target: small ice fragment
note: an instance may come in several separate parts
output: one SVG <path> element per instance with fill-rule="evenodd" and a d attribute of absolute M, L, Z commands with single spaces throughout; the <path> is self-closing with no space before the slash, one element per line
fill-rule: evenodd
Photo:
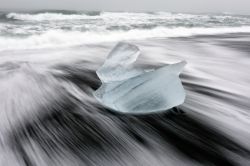
<path fill-rule="evenodd" d="M 105 77 L 100 78 L 103 82 L 101 86 L 94 94 L 97 100 L 107 107 L 111 108 L 114 111 L 122 113 L 137 114 L 143 114 L 164 111 L 170 109 L 183 103 L 185 99 L 185 91 L 179 78 L 179 75 L 186 63 L 187 62 L 183 61 L 182 62 L 165 66 L 153 71 L 147 72 L 142 72 L 138 75 L 133 75 L 133 77 L 129 77 L 132 75 L 126 75 L 126 77 L 119 77 L 120 68 L 119 70 L 111 70 L 111 75 L 107 69 L 110 67 L 106 65 L 109 64 L 105 62 L 105 72 L 102 71 L 103 65 L 98 71 L 98 73 L 104 73 Z M 117 46 L 125 49 L 120 49 L 116 50 L 115 54 L 111 55 L 113 59 L 118 59 L 122 60 L 121 55 L 125 55 L 130 58 L 126 53 L 130 52 L 136 53 L 130 50 L 125 53 L 123 51 L 132 47 L 130 44 L 121 43 Z M 135 54 L 129 54 L 134 57 L 129 61 L 131 62 L 125 60 L 128 65 L 132 65 L 138 55 L 135 58 Z M 115 63 L 113 63 L 112 66 L 120 66 Z M 126 66 L 123 65 L 124 69 L 126 74 Z M 118 75 L 119 79 L 115 79 L 116 75 Z M 112 78 L 107 78 L 110 74 Z M 118 74 L 114 71 L 119 71 Z M 121 65 L 122 63 L 120 60 L 119 62 Z M 111 61 L 108 58 L 107 61 Z M 131 67 L 130 70 L 134 70 Z M 102 79 L 105 78 L 105 81 Z"/>

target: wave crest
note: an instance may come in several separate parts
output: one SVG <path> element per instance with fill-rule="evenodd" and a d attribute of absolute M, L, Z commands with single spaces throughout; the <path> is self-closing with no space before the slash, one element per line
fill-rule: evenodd
<path fill-rule="evenodd" d="M 37 21 L 54 20 L 70 20 L 85 19 L 89 17 L 88 15 L 84 14 L 71 14 L 71 15 L 60 13 L 48 13 L 30 14 L 26 14 L 14 13 L 10 13 L 5 16 L 9 19 L 19 20 L 28 21 Z"/>
<path fill-rule="evenodd" d="M 17 49 L 22 49 L 45 48 L 51 48 L 60 47 L 75 46 L 83 44 L 91 44 L 105 42 L 111 42 L 125 40 L 138 40 L 150 38 L 162 38 L 169 37 L 167 38 L 176 37 L 187 37 L 195 35 L 211 35 L 215 34 L 236 33 L 250 33 L 250 27 L 244 27 L 222 28 L 182 28 L 184 27 L 176 28 L 172 28 L 158 27 L 153 29 L 139 29 L 127 31 L 102 31 L 98 32 L 94 31 L 88 31 L 84 32 L 76 31 L 51 30 L 39 35 L 35 35 L 24 38 L 0 37 L 0 50 Z"/>

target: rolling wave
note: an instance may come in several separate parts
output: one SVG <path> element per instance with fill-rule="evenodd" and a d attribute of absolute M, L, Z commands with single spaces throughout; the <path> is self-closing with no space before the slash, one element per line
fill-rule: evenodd
<path fill-rule="evenodd" d="M 4 12 L 0 12 L 0 21 L 1 19 L 18 20 L 35 20 L 39 21 L 46 20 L 60 20 L 75 19 L 79 19 L 89 16 L 97 16 L 101 15 L 101 12 L 99 11 L 84 11 L 86 12 L 80 11 L 82 12 L 78 11 L 60 10 L 39 10 L 41 11 L 25 12 L 10 12 L 12 13 Z M 57 17 L 60 16 L 61 16 L 61 18 Z M 73 17 L 70 17 L 71 16 Z M 66 18 L 63 18 L 64 17 Z"/>
<path fill-rule="evenodd" d="M 124 40 L 137 40 L 149 38 L 176 37 L 185 37 L 195 35 L 209 35 L 225 33 L 242 33 L 249 32 L 250 22 L 250 17 L 246 16 L 222 14 L 189 14 L 179 13 L 157 12 L 136 13 L 122 12 L 91 12 L 69 11 L 47 11 L 25 12 L 14 13 L 2 12 L 0 14 L 0 50 L 36 48 L 59 47 L 71 46 L 97 42 L 106 42 Z"/>
<path fill-rule="evenodd" d="M 237 15 L 215 14 L 195 14 L 181 13 L 159 12 L 146 12 L 142 13 L 124 12 L 101 12 L 93 11 L 87 12 L 65 11 L 44 11 L 44 12 L 22 13 L 18 13 L 14 12 L 10 13 L 5 13 L 4 16 L 8 19 L 27 21 L 36 21 L 57 20 L 69 20 L 90 19 L 126 19 L 130 20 L 137 19 L 137 20 L 154 19 L 175 20 L 200 20 L 204 19 L 214 21 L 223 22 L 228 19 L 236 19 L 244 20 L 249 18 L 249 16 Z"/>
<path fill-rule="evenodd" d="M 153 13 L 154 12 L 148 13 L 138 13 L 118 12 L 89 12 L 61 11 L 46 11 L 42 12 L 38 11 L 37 12 L 25 13 L 18 13 L 14 12 L 10 13 L 6 13 L 2 16 L 4 16 L 9 19 L 20 20 L 32 20 L 36 21 L 53 20 L 57 20 L 86 19 L 107 18 L 126 18 L 129 16 L 135 18 L 137 17 L 142 18 L 149 17 L 153 18 L 154 17 L 158 18 L 163 17 L 168 18 L 166 17 L 184 18 L 188 18 L 195 17 L 195 15 L 187 14 L 174 14 L 165 12 L 161 12 Z"/>
<path fill-rule="evenodd" d="M 138 29 L 127 31 L 98 31 L 100 32 L 94 31 L 83 32 L 75 31 L 50 30 L 42 34 L 29 36 L 30 37 L 0 37 L 0 50 L 30 49 L 45 48 L 55 48 L 77 46 L 86 44 L 90 44 L 106 42 L 112 42 L 124 40 L 141 40 L 149 38 L 164 38 L 183 37 L 187 37 L 197 35 L 212 35 L 230 33 L 246 33 L 250 32 L 250 27 L 246 26 L 247 27 L 238 27 L 230 28 L 226 27 L 222 28 L 186 28 L 182 27 L 178 28 L 171 28 L 159 27 L 152 29 L 148 29 L 142 30 Z"/>
<path fill-rule="evenodd" d="M 30 14 L 12 13 L 10 13 L 6 15 L 6 18 L 16 20 L 23 20 L 36 21 L 53 20 L 74 20 L 83 19 L 87 19 L 91 16 L 84 14 L 71 14 L 55 13 L 46 13 Z"/>

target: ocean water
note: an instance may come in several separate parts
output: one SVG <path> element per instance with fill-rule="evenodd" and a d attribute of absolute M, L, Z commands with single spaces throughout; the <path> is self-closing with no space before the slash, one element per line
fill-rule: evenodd
<path fill-rule="evenodd" d="M 11 166 L 76 166 L 81 165 L 92 166 L 131 166 L 148 165 L 163 166 L 167 165 L 180 166 L 210 165 L 221 166 L 250 166 L 250 85 L 250 16 L 225 13 L 221 14 L 197 14 L 158 12 L 138 13 L 114 12 L 45 11 L 34 11 L 32 12 L 0 12 L 0 165 Z M 92 93 L 102 84 L 94 72 L 101 66 L 109 52 L 120 40 L 136 45 L 141 49 L 142 53 L 137 62 L 137 67 L 146 68 L 154 68 L 183 60 L 187 60 L 187 65 L 180 76 L 187 94 L 185 103 L 177 108 L 158 114 L 153 114 L 142 116 L 117 114 L 109 110 L 96 101 Z"/>
<path fill-rule="evenodd" d="M 204 35 L 243 32 L 250 32 L 250 16 L 233 15 L 223 14 L 187 14 L 162 12 L 150 13 L 131 13 L 119 12 L 115 13 L 109 12 L 96 12 L 52 11 L 48 12 L 42 11 L 41 12 L 19 13 L 0 13 L 0 50 L 36 48 L 49 48 L 72 46 L 84 44 L 93 44 L 103 42 L 113 42 L 121 40 L 140 40 L 150 38 L 181 37 L 185 37 L 195 35 Z"/>

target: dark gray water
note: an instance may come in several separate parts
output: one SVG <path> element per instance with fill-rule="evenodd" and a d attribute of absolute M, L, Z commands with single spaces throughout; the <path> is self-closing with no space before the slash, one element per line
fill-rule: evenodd
<path fill-rule="evenodd" d="M 0 165 L 11 166 L 55 166 L 101 165 L 110 166 L 164 165 L 189 166 L 200 165 L 235 166 L 239 165 L 246 166 L 250 165 L 250 134 L 249 130 L 250 120 L 250 76 L 249 72 L 250 60 L 250 35 L 248 27 L 236 26 L 226 26 L 222 28 L 193 28 L 181 26 L 164 32 L 153 29 L 145 31 L 136 31 L 137 36 L 127 37 L 129 30 L 124 30 L 114 39 L 110 40 L 115 33 L 102 32 L 105 36 L 94 35 L 90 33 L 77 31 L 62 32 L 63 36 L 58 35 L 56 31 L 44 32 L 35 32 L 31 36 L 29 30 L 25 28 L 30 22 L 25 14 L 26 20 L 16 19 L 5 21 L 0 23 L 2 45 L 0 45 Z M 180 76 L 187 94 L 185 103 L 179 107 L 164 113 L 144 116 L 118 115 L 100 105 L 92 96 L 92 92 L 100 86 L 100 82 L 95 73 L 96 69 L 103 63 L 107 54 L 117 42 L 124 39 L 137 46 L 143 51 L 136 65 L 140 67 L 154 67 L 185 60 L 189 62 Z M 2 30 L 6 25 L 19 27 L 27 34 L 15 35 L 13 33 L 9 36 Z M 45 19 L 35 25 L 33 17 L 42 17 L 37 13 L 32 15 L 32 25 L 49 27 Z M 103 17 L 101 13 L 93 13 L 91 17 Z M 23 16 L 11 14 L 11 18 Z M 55 20 L 48 24 L 55 26 Z M 187 35 L 179 34 L 193 31 Z M 72 17 L 72 13 L 68 13 L 67 17 Z M 224 29 L 219 34 L 215 31 Z M 73 27 L 74 24 L 65 22 Z M 48 39 L 47 32 L 51 35 Z M 47 14 L 42 13 L 43 18 Z M 77 35 L 70 37 L 73 33 Z M 59 26 L 63 24 L 59 21 Z"/>

